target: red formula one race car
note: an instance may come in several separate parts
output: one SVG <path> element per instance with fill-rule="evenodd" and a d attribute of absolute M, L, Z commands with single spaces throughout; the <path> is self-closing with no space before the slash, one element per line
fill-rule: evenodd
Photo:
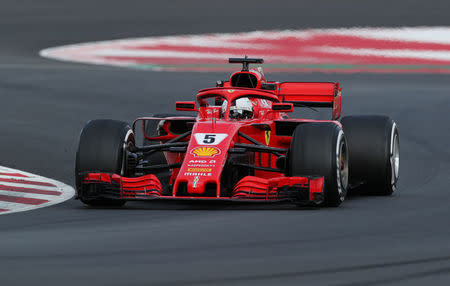
<path fill-rule="evenodd" d="M 357 188 L 366 193 L 389 196 L 396 189 L 399 169 L 399 139 L 396 123 L 386 116 L 347 116 L 340 121 L 342 91 L 338 83 L 320 82 L 272 82 L 266 80 L 261 68 L 249 69 L 249 63 L 263 63 L 262 59 L 229 59 L 230 63 L 243 63 L 243 69 L 231 75 L 230 81 L 218 81 L 215 88 L 199 90 L 196 101 L 176 102 L 176 110 L 197 112 L 197 116 L 163 115 L 136 119 L 130 128 L 127 123 L 113 120 L 94 120 L 87 123 L 81 134 L 77 153 L 75 171 L 77 196 L 84 204 L 121 206 L 128 200 L 211 200 L 273 202 L 289 202 L 299 205 L 315 205 L 338 206 L 343 202 L 349 189 Z M 294 106 L 305 107 L 332 107 L 332 120 L 295 119 L 288 116 Z"/>

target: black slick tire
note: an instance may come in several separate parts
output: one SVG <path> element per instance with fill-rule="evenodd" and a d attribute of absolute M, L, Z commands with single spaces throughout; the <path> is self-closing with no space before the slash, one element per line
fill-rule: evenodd
<path fill-rule="evenodd" d="M 81 173 L 92 172 L 100 172 L 113 173 L 121 175 L 127 175 L 126 165 L 124 167 L 124 150 L 126 145 L 130 144 L 134 144 L 134 135 L 131 130 L 129 125 L 125 122 L 113 120 L 92 120 L 86 124 L 81 133 L 76 156 L 75 171 L 76 188 L 78 196 L 83 203 L 93 206 L 122 206 L 126 202 L 122 200 L 106 199 L 88 199 L 83 193 L 81 185 Z"/>
<path fill-rule="evenodd" d="M 347 192 L 348 178 L 348 155 L 346 141 L 343 131 L 337 124 L 330 122 L 322 123 L 307 123 L 298 125 L 294 131 L 288 156 L 288 176 L 323 176 L 325 180 L 324 193 L 325 197 L 324 204 L 331 207 L 337 207 L 344 201 Z"/>
<path fill-rule="evenodd" d="M 349 116 L 342 118 L 341 122 L 346 136 L 349 148 L 349 162 L 350 174 L 349 181 L 357 193 L 371 195 L 390 195 L 397 189 L 399 173 L 399 135 L 396 123 L 390 118 L 386 116 L 372 115 L 364 115 L 362 116 Z"/>

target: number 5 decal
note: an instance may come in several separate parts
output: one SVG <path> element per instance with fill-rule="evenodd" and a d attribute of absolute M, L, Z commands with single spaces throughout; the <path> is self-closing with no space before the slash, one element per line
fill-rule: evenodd
<path fill-rule="evenodd" d="M 223 133 L 195 133 L 194 136 L 196 140 L 197 144 L 202 145 L 217 145 L 221 143 L 227 136 L 227 134 Z"/>
<path fill-rule="evenodd" d="M 204 136 L 203 143 L 204 144 L 213 144 L 215 141 L 216 134 L 207 134 Z"/>

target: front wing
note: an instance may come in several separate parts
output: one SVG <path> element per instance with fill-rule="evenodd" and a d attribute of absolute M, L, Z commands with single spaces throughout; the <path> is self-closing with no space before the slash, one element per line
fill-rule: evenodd
<path fill-rule="evenodd" d="M 151 174 L 133 178 L 123 177 L 116 174 L 104 173 L 88 173 L 83 176 L 82 184 L 79 191 L 83 193 L 83 197 L 89 199 L 95 199 L 99 198 L 125 200 L 153 200 L 157 199 L 172 200 L 208 200 L 231 201 L 254 202 L 291 202 L 299 204 L 321 204 L 324 200 L 324 177 L 281 177 L 268 179 L 251 176 L 245 177 L 238 182 L 234 188 L 230 196 L 225 197 L 217 196 L 188 195 L 181 196 L 170 190 L 164 190 L 162 184 L 156 176 Z"/>

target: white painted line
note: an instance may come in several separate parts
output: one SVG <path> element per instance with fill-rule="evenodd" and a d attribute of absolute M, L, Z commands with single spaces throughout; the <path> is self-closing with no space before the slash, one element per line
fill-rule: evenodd
<path fill-rule="evenodd" d="M 19 180 L 30 180 L 30 177 L 27 176 L 21 173 L 15 172 L 16 173 L 10 172 L 0 172 L 0 178 L 9 178 Z M 44 182 L 48 181 L 36 177 L 35 176 L 34 181 L 40 182 L 38 181 Z M 19 176 L 22 175 L 24 176 Z M 1 169 L 1 165 L 0 167 Z"/>
<path fill-rule="evenodd" d="M 0 186 L 5 186 L 20 187 L 25 188 L 38 189 L 52 191 L 57 191 L 58 186 L 42 186 L 27 184 L 16 183 L 10 182 L 4 182 L 0 181 Z"/>
<path fill-rule="evenodd" d="M 47 200 L 51 200 L 55 197 L 59 196 L 61 195 L 42 194 L 28 193 L 23 192 L 11 191 L 0 190 L 0 195 L 12 196 L 17 197 L 31 198 Z"/>
<path fill-rule="evenodd" d="M 336 54 L 346 54 L 362 56 L 375 56 L 397 58 L 414 58 L 418 59 L 439 60 L 450 60 L 450 52 L 445 50 L 424 50 L 418 51 L 406 49 L 391 49 L 393 50 L 385 49 L 382 50 L 378 49 L 361 49 L 345 48 L 341 48 L 327 47 L 325 46 L 320 48 L 321 51 L 325 53 Z"/>
<path fill-rule="evenodd" d="M 358 27 L 327 29 L 285 30 L 258 31 L 237 33 L 163 36 L 143 38 L 134 38 L 74 44 L 41 50 L 39 54 L 43 57 L 64 61 L 145 69 L 160 71 L 224 71 L 231 68 L 226 65 L 228 57 L 241 57 L 245 55 L 264 58 L 267 68 L 277 71 L 312 70 L 358 72 L 406 72 L 450 73 L 450 27 L 397 27 L 393 28 L 379 27 Z"/>
<path fill-rule="evenodd" d="M 11 202 L 0 202 L 2 206 L 1 209 L 5 209 L 8 211 L 2 211 L 1 210 L 0 215 L 17 212 L 33 210 L 44 206 L 40 205 L 37 205 L 39 206 L 33 205 L 29 205 L 21 203 Z"/>
<path fill-rule="evenodd" d="M 149 57 L 166 58 L 168 57 L 173 58 L 177 58 L 210 59 L 220 59 L 222 60 L 231 54 L 221 53 L 207 54 L 199 52 L 168 51 L 162 50 L 141 50 L 129 49 L 125 50 L 115 49 L 105 49 L 97 51 L 90 53 L 93 55 L 101 56 L 132 57 Z M 235 57 L 240 56 L 237 54 L 231 56 Z"/>
<path fill-rule="evenodd" d="M 226 59 L 229 57 L 239 57 L 243 56 L 239 54 L 219 53 L 212 53 L 208 54 L 199 52 L 185 52 L 179 51 L 175 52 L 162 50 L 143 50 L 129 49 L 125 50 L 115 49 L 106 49 L 97 51 L 91 53 L 91 55 L 100 56 L 112 57 L 135 58 L 135 57 L 140 58 L 146 57 L 155 58 L 169 58 L 192 59 L 212 59 L 221 60 Z M 288 57 L 278 56 L 272 56 L 272 59 L 279 60 L 288 60 Z M 264 57 L 265 53 L 256 54 L 252 53 L 252 57 Z"/>
<path fill-rule="evenodd" d="M 397 28 L 384 28 L 380 29 L 368 28 L 357 28 L 347 29 L 343 28 L 339 29 L 330 29 L 329 31 L 337 35 L 356 36 L 373 39 L 400 40 L 414 42 L 434 43 L 445 44 L 450 44 L 449 31 L 449 27 L 401 27 Z"/>
<path fill-rule="evenodd" d="M 0 201 L 0 215 L 31 210 L 45 207 L 60 203 L 72 198 L 75 193 L 74 188 L 61 182 L 34 174 L 6 167 L 0 166 L 0 173 L 16 173 L 23 174 L 29 178 L 22 178 L 31 181 L 51 184 L 55 187 L 5 182 L 0 182 L 3 187 L 0 191 L 0 195 L 4 199 Z M 48 202 L 37 204 L 30 204 L 5 201 L 6 199 L 15 198 L 21 198 L 33 200 L 48 200 Z M 47 191 L 56 191 L 62 193 L 59 195 L 38 194 L 26 192 L 26 189 L 32 189 Z M 2 174 L 1 178 L 19 179 L 17 176 L 13 176 L 9 177 Z M 24 192 L 13 190 L 18 187 L 25 189 Z M 3 190 L 3 188 L 7 187 L 10 186 L 12 190 Z"/>

